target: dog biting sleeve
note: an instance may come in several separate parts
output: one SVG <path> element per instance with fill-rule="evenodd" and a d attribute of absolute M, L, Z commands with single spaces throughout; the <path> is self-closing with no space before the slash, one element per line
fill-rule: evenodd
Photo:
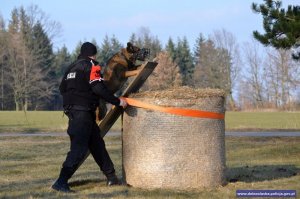
<path fill-rule="evenodd" d="M 102 81 L 103 79 L 101 76 L 101 67 L 98 65 L 94 65 L 91 67 L 90 78 L 89 82 L 90 84 L 96 81 Z"/>

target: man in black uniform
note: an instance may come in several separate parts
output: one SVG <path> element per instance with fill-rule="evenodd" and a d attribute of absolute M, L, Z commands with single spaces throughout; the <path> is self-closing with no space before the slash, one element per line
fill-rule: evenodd
<path fill-rule="evenodd" d="M 112 185 L 119 184 L 118 180 L 115 174 L 114 166 L 106 149 L 105 144 L 100 135 L 99 128 L 96 122 L 95 111 L 100 97 L 111 104 L 125 108 L 127 104 L 122 98 L 118 98 L 116 97 L 108 91 L 103 82 L 101 75 L 101 68 L 95 60 L 95 56 L 97 52 L 96 46 L 88 42 L 82 43 L 80 54 L 78 57 L 77 61 L 70 65 L 65 73 L 59 88 L 63 98 L 63 102 L 64 110 L 69 119 L 69 124 L 67 132 L 70 138 L 71 142 L 70 150 L 67 155 L 66 159 L 63 164 L 58 178 L 52 186 L 52 189 L 64 192 L 70 192 L 68 181 L 85 159 L 89 149 L 100 169 L 107 178 L 107 185 Z"/>

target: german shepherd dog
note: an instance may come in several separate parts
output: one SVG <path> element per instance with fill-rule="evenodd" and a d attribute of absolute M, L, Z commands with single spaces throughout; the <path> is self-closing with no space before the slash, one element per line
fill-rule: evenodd
<path fill-rule="evenodd" d="M 115 94 L 119 92 L 122 88 L 126 82 L 129 77 L 136 76 L 139 72 L 139 65 L 135 65 L 137 60 L 141 61 L 145 61 L 150 55 L 150 49 L 144 48 L 140 48 L 136 46 L 129 42 L 128 42 L 126 48 L 122 48 L 121 51 L 113 55 L 108 61 L 103 73 L 104 83 L 110 92 Z M 107 111 L 106 104 L 104 100 L 99 100 L 99 109 L 98 118 L 99 120 L 103 119 Z"/>

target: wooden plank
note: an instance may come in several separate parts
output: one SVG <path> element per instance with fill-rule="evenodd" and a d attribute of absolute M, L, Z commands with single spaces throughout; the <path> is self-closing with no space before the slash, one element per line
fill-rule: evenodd
<path fill-rule="evenodd" d="M 127 97 L 132 93 L 134 93 L 138 91 L 142 86 L 146 80 L 154 70 L 158 63 L 154 62 L 147 62 L 141 66 L 141 70 L 139 73 L 128 86 L 124 92 L 123 92 L 122 96 Z M 100 131 L 101 136 L 104 137 L 119 117 L 122 114 L 123 110 L 121 107 L 114 106 L 107 114 L 104 118 L 100 123 L 99 125 Z"/>

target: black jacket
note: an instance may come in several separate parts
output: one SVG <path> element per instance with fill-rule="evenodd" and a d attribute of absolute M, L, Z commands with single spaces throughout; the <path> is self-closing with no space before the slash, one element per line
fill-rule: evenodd
<path fill-rule="evenodd" d="M 77 61 L 70 65 L 67 69 L 64 75 L 61 83 L 59 88 L 61 93 L 63 97 L 63 104 L 64 106 L 68 105 L 72 105 L 93 106 L 97 105 L 100 97 L 106 101 L 114 105 L 120 105 L 120 100 L 111 93 L 106 87 L 101 76 L 101 68 L 96 61 L 89 58 L 81 58 L 79 57 Z"/>

